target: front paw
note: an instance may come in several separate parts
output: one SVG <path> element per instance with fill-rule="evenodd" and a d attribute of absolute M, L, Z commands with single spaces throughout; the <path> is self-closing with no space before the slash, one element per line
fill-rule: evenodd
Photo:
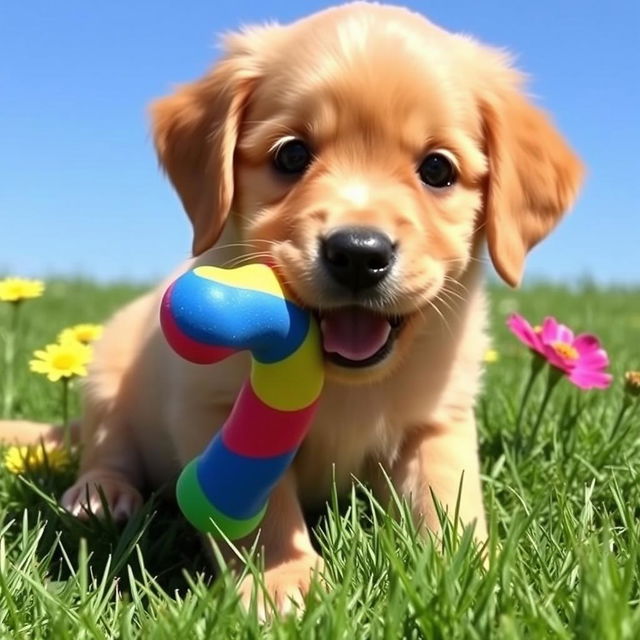
<path fill-rule="evenodd" d="M 323 567 L 322 559 L 316 554 L 309 553 L 288 562 L 280 564 L 266 571 L 261 577 L 257 585 L 253 576 L 249 576 L 243 580 L 239 588 L 242 603 L 247 610 L 251 610 L 251 604 L 255 601 L 258 618 L 262 621 L 270 619 L 275 613 L 286 614 L 294 610 L 301 611 L 304 606 L 304 598 L 308 591 L 314 574 L 320 575 Z"/>
<path fill-rule="evenodd" d="M 63 495 L 60 502 L 63 507 L 78 518 L 87 519 L 91 513 L 100 519 L 105 517 L 105 507 L 107 508 L 112 518 L 117 521 L 126 520 L 139 510 L 143 503 L 143 499 L 139 491 L 123 476 L 119 473 L 105 470 L 96 470 L 83 474 Z"/>

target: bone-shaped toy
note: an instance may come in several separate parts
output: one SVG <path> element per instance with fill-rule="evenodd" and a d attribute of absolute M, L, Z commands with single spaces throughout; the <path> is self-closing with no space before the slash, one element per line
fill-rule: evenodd
<path fill-rule="evenodd" d="M 247 349 L 252 355 L 251 376 L 244 384 L 226 421 L 202 454 L 186 465 L 177 482 L 177 499 L 183 514 L 198 529 L 216 536 L 223 535 L 233 540 L 247 535 L 257 527 L 266 511 L 269 494 L 290 464 L 306 433 L 313 417 L 324 380 L 324 372 L 319 331 L 313 316 L 289 297 L 272 268 L 261 264 L 251 264 L 234 269 L 200 266 L 179 277 L 165 293 L 161 307 L 161 326 L 168 342 L 179 355 L 193 363 L 210 364 Z"/>

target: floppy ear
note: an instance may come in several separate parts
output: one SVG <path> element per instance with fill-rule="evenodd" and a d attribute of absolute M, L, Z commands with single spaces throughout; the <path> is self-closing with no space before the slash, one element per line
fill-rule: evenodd
<path fill-rule="evenodd" d="M 554 228 L 566 210 L 572 205 L 583 174 L 581 163 L 543 112 L 529 103 L 515 88 L 510 88 L 481 97 L 481 105 L 489 167 L 485 198 L 485 213 L 486 233 L 491 259 L 499 275 L 511 286 L 517 286 L 521 280 L 526 254 Z"/>
<path fill-rule="evenodd" d="M 221 232 L 232 205 L 234 191 L 233 160 L 243 110 L 249 98 L 256 76 L 256 70 L 248 54 L 235 52 L 222 59 L 209 74 L 196 82 L 181 86 L 174 95 L 155 101 L 150 108 L 154 141 L 159 160 L 172 182 L 193 225 L 193 254 L 198 255 L 213 245 Z"/>

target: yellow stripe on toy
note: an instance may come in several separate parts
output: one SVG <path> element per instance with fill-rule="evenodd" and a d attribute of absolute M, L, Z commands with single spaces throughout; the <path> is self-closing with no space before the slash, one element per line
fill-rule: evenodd
<path fill-rule="evenodd" d="M 251 384 L 255 393 L 263 402 L 269 406 L 282 411 L 294 411 L 304 408 L 316 400 L 319 395 L 323 385 L 323 377 L 318 375 L 318 371 L 322 369 L 323 364 L 319 329 L 315 323 L 310 323 L 309 330 L 305 339 L 298 349 L 288 357 L 278 362 L 268 364 L 262 363 L 254 359 L 252 363 L 251 376 Z"/>
<path fill-rule="evenodd" d="M 225 284 L 229 286 L 271 294 L 279 298 L 284 298 L 282 287 L 272 269 L 266 265 L 262 264 L 251 264 L 232 269 L 227 269 L 210 266 L 202 266 L 194 268 L 194 273 L 199 276 L 218 283 Z"/>

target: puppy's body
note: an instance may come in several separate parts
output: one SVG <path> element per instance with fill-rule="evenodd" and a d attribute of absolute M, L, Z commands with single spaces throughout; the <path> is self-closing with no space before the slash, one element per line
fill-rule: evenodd
<path fill-rule="evenodd" d="M 83 468 L 119 468 L 128 478 L 133 470 L 139 483 L 146 479 L 156 489 L 171 481 L 189 460 L 201 452 L 225 419 L 249 370 L 249 357 L 243 353 L 209 366 L 190 364 L 175 354 L 167 344 L 159 328 L 159 307 L 162 296 L 174 276 L 200 264 L 216 264 L 216 248 L 182 265 L 166 282 L 121 310 L 108 324 L 103 338 L 96 346 L 95 360 L 84 392 L 89 410 L 82 429 L 91 442 L 101 442 L 92 457 L 90 450 L 83 460 Z M 481 267 L 475 262 L 461 280 L 467 295 L 448 300 L 442 311 L 424 310 L 424 322 L 407 353 L 390 378 L 364 385 L 350 385 L 329 379 L 323 392 L 317 415 L 294 463 L 296 483 L 302 506 L 313 507 L 327 499 L 334 475 L 338 488 L 347 489 L 353 478 L 377 482 L 380 464 L 391 472 L 409 432 L 427 425 L 447 424 L 471 410 L 480 375 L 482 356 L 486 348 L 484 300 Z M 113 460 L 108 459 L 105 447 L 116 431 L 129 440 L 127 455 L 116 445 Z M 468 506 L 473 515 L 483 517 L 480 503 Z M 105 416 L 123 416 L 105 426 Z M 230 240 L 228 232 L 220 242 L 223 246 Z M 470 452 L 475 455 L 475 445 L 471 442 Z"/>
<path fill-rule="evenodd" d="M 473 408 L 486 342 L 480 253 L 486 239 L 495 268 L 510 285 L 519 282 L 526 252 L 552 229 L 573 198 L 581 174 L 579 163 L 544 116 L 520 95 L 518 75 L 510 69 L 502 54 L 439 29 L 421 17 L 398 8 L 358 3 L 327 11 L 288 27 L 272 26 L 231 36 L 226 56 L 211 73 L 153 106 L 154 134 L 159 156 L 193 223 L 195 263 L 224 265 L 269 258 L 299 299 L 317 313 L 323 327 L 328 379 L 313 426 L 292 467 L 275 490 L 262 530 L 268 588 L 280 596 L 305 585 L 315 558 L 301 511 L 328 498 L 334 468 L 339 489 L 345 491 L 354 475 L 385 492 L 379 465 L 386 470 L 399 493 L 411 500 L 417 517 L 433 530 L 438 526 L 431 491 L 445 506 L 454 507 L 463 475 L 460 516 L 483 538 L 485 527 L 479 477 Z M 139 490 L 147 480 L 155 488 L 173 479 L 184 464 L 201 452 L 224 420 L 248 371 L 248 356 L 242 353 L 214 366 L 191 365 L 177 357 L 164 342 L 157 323 L 161 294 L 177 272 L 153 292 L 128 306 L 111 321 L 98 347 L 87 387 L 81 475 L 62 503 L 77 514 L 88 504 L 99 510 L 98 483 L 117 515 L 128 515 L 141 501 Z M 375 266 L 358 264 L 367 286 L 352 278 L 352 254 L 338 255 L 330 245 L 337 232 L 353 244 L 348 251 L 377 250 Z M 384 353 L 376 350 L 378 333 L 388 336 Z"/>

